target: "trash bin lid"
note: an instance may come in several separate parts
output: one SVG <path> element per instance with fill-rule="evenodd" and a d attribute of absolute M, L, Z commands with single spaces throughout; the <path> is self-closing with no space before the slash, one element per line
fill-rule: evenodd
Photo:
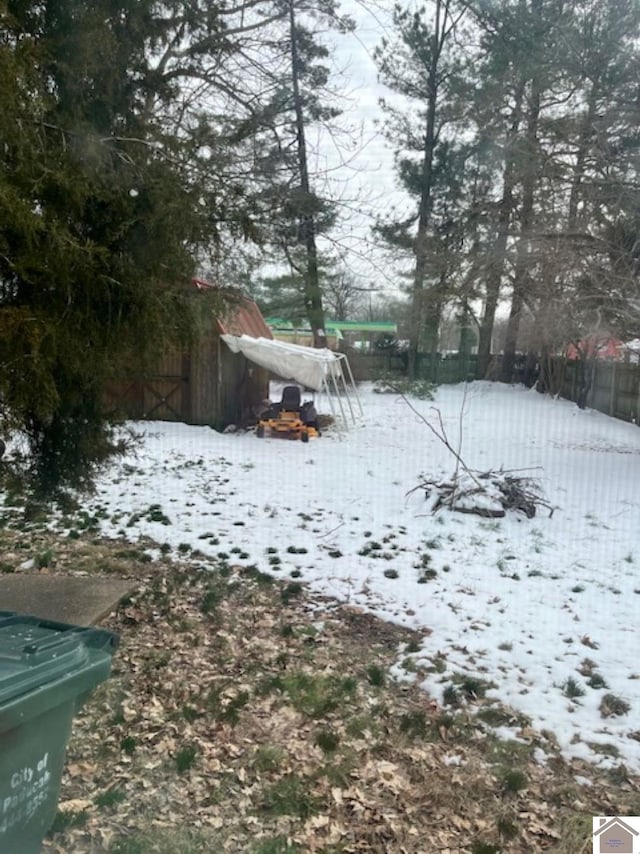
<path fill-rule="evenodd" d="M 73 673 L 88 665 L 90 657 L 87 641 L 97 634 L 109 636 L 111 633 L 48 622 L 34 617 L 0 612 L 0 707 L 16 697 L 38 688 L 47 683 Z"/>

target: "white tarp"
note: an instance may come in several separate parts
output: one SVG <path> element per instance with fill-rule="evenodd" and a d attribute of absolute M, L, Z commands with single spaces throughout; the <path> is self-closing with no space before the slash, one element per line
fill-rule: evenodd
<path fill-rule="evenodd" d="M 254 338 L 246 335 L 238 336 L 226 334 L 220 336 L 234 353 L 240 352 L 249 360 L 269 370 L 286 380 L 292 380 L 307 388 L 318 391 L 327 386 L 327 378 L 342 378 L 342 371 L 339 357 L 328 349 L 316 349 L 265 338 Z"/>

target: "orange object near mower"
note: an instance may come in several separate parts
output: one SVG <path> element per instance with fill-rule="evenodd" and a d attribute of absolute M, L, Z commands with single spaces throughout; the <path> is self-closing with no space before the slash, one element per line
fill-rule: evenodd
<path fill-rule="evenodd" d="M 300 389 L 296 386 L 286 386 L 283 390 L 281 402 L 273 404 L 262 414 L 256 428 L 256 436 L 261 439 L 266 435 L 295 439 L 299 439 L 303 442 L 308 442 L 310 438 L 314 438 L 320 435 L 318 427 L 317 413 L 311 400 L 301 405 L 301 396 Z"/>

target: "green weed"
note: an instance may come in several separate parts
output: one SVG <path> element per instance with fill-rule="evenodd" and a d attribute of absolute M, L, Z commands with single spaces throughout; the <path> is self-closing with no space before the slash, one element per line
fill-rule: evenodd
<path fill-rule="evenodd" d="M 282 778 L 272 785 L 265 788 L 262 800 L 262 811 L 267 814 L 278 816 L 289 815 L 307 819 L 319 809 L 318 799 L 313 796 L 309 780 L 291 774 Z"/>
<path fill-rule="evenodd" d="M 585 695 L 585 690 L 579 682 L 572 677 L 569 677 L 563 684 L 562 691 L 565 696 L 570 699 L 575 699 Z"/>
<path fill-rule="evenodd" d="M 97 807 L 104 808 L 115 806 L 125 801 L 127 796 L 125 792 L 120 789 L 114 788 L 102 792 L 95 796 L 94 801 Z"/>
<path fill-rule="evenodd" d="M 321 676 L 299 672 L 282 677 L 282 690 L 287 694 L 292 704 L 297 710 L 311 718 L 322 718 L 353 698 L 358 684 L 353 677 L 340 677 L 335 675 Z"/>
<path fill-rule="evenodd" d="M 175 759 L 176 768 L 179 774 L 184 774 L 192 767 L 197 757 L 197 748 L 193 745 L 186 745 L 177 752 Z"/>
<path fill-rule="evenodd" d="M 528 784 L 528 779 L 525 773 L 517 769 L 509 769 L 504 772 L 501 777 L 501 788 L 504 794 L 513 795 L 525 789 Z"/>

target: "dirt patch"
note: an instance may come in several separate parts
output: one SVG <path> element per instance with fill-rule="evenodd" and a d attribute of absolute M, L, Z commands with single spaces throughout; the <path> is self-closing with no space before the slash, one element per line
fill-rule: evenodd
<path fill-rule="evenodd" d="M 419 643 L 423 636 L 420 632 L 404 627 L 385 622 L 374 616 L 360 609 L 348 606 L 340 606 L 334 611 L 335 619 L 334 633 L 338 638 L 344 633 L 354 644 L 359 643 L 363 646 L 365 654 L 377 648 L 396 653 L 401 644 Z"/>

